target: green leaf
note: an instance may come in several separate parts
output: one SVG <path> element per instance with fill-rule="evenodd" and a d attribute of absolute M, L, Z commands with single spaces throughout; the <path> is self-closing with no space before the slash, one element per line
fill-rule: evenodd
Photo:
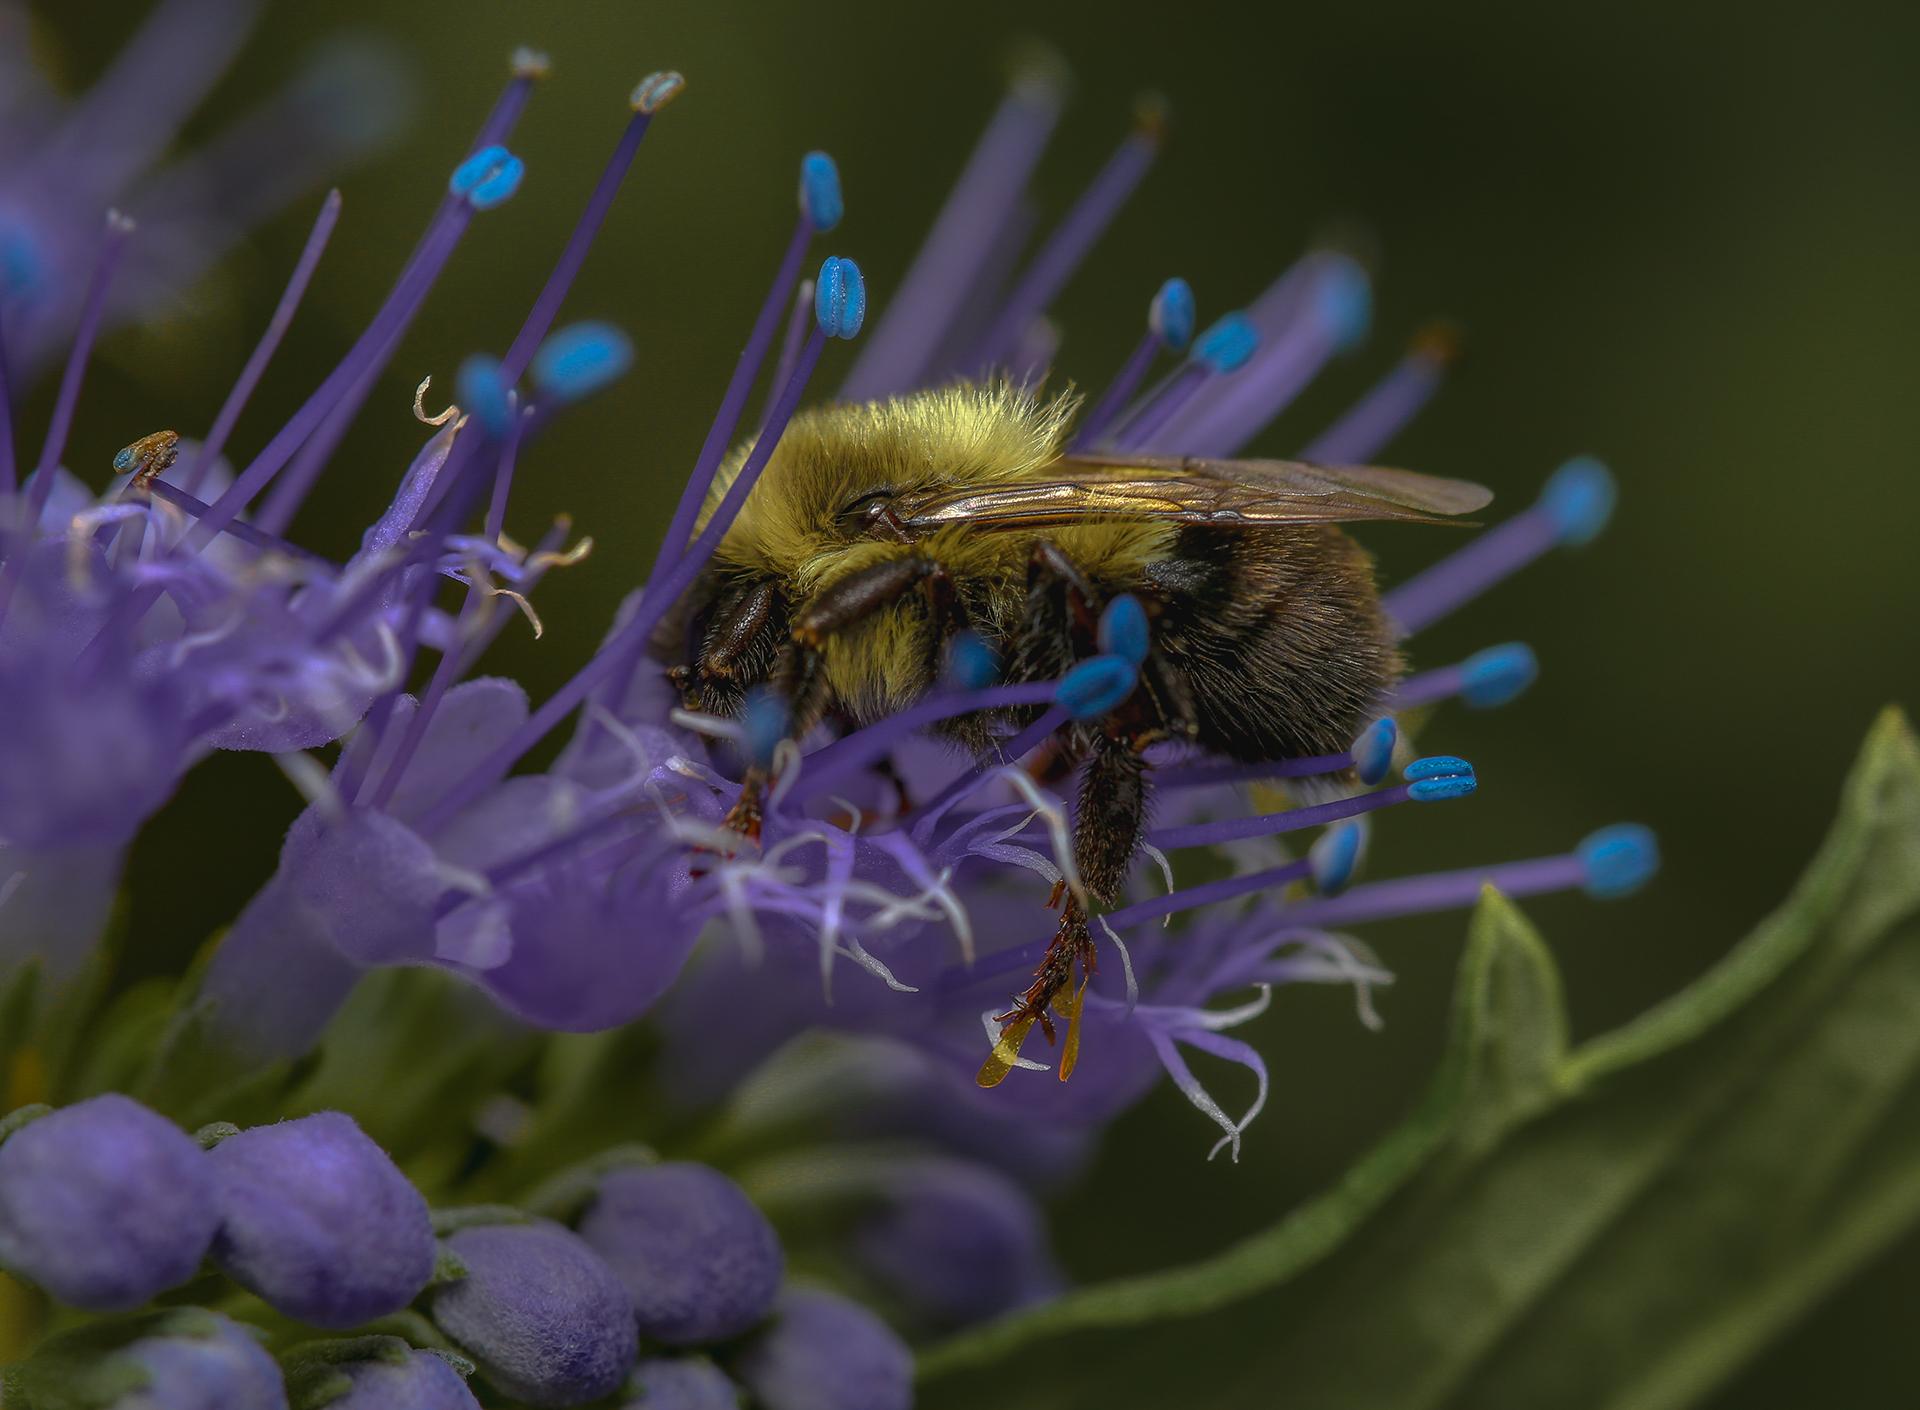
<path fill-rule="evenodd" d="M 1125 1327 L 1196 1315 L 1283 1283 L 1330 1253 L 1463 1130 L 1482 1143 L 1538 1106 L 1553 1089 L 1566 1042 L 1558 979 L 1542 944 L 1507 901 L 1489 892 L 1472 925 L 1457 984 L 1449 1044 L 1433 1089 L 1419 1110 L 1360 1160 L 1335 1189 L 1215 1257 L 1182 1268 L 1085 1287 L 1034 1309 L 986 1324 L 933 1349 L 919 1361 L 923 1379 L 998 1360 L 1034 1342 L 1077 1330 Z"/>
<path fill-rule="evenodd" d="M 1482 905 L 1463 967 L 1450 1058 L 1430 1102 L 1330 1193 L 1222 1256 L 1167 1273 L 1094 1288 L 962 1337 L 925 1359 L 927 1376 L 983 1363 L 1047 1337 L 1179 1317 L 1256 1294 L 1264 1333 L 1253 1356 L 1237 1347 L 1235 1386 L 1209 1387 L 1208 1404 L 1267 1406 L 1280 1386 L 1290 1404 L 1396 1410 L 1554 1405 L 1660 1410 L 1695 1403 L 1808 1305 L 1920 1219 L 1920 751 L 1903 720 L 1890 712 L 1873 730 L 1828 840 L 1788 902 L 1708 975 L 1632 1023 L 1568 1053 L 1553 969 L 1526 923 L 1503 901 Z M 1085 1389 L 1118 1383 L 1167 1347 L 1138 1337 L 1079 1379 Z"/>

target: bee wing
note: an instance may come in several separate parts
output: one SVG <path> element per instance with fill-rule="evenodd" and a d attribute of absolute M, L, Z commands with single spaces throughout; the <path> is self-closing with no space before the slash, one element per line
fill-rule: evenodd
<path fill-rule="evenodd" d="M 1101 455 L 1062 457 L 1042 472 L 1043 478 L 990 487 L 966 486 L 901 497 L 892 508 L 907 529 L 926 530 L 958 522 L 990 528 L 1038 527 L 1094 518 L 1167 520 L 1207 524 L 1305 524 L 1381 520 L 1436 523 L 1483 508 L 1493 496 L 1480 485 L 1400 470 L 1371 467 L 1326 467 L 1286 460 L 1228 460 Z"/>

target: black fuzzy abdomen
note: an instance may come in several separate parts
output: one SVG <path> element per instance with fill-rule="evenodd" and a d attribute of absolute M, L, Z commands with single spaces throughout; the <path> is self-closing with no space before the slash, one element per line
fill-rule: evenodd
<path fill-rule="evenodd" d="M 1185 675 L 1192 698 L 1198 744 L 1213 752 L 1250 762 L 1344 752 L 1402 672 L 1401 660 L 1380 608 L 1371 559 L 1338 529 L 1316 527 L 1210 528 L 1183 531 L 1174 557 L 1149 566 L 1146 587 L 1163 605 L 1154 643 L 1168 664 Z"/>

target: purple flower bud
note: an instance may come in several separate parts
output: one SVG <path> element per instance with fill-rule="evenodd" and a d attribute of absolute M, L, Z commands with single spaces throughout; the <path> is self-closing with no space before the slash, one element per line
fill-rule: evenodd
<path fill-rule="evenodd" d="M 637 1389 L 639 1394 L 625 1402 L 621 1410 L 737 1410 L 741 1402 L 741 1390 L 711 1362 L 701 1358 L 651 1358 L 638 1363 L 629 1384 L 629 1390 Z"/>
<path fill-rule="evenodd" d="M 735 1366 L 736 1373 L 763 1410 L 908 1410 L 912 1401 L 912 1356 L 904 1344 L 879 1318 L 857 1303 L 823 1290 L 801 1288 L 788 1291 L 780 1300 L 775 1324 L 748 1346 Z"/>
<path fill-rule="evenodd" d="M 446 1245 L 466 1268 L 466 1277 L 435 1290 L 432 1314 L 445 1333 L 478 1362 L 488 1380 L 505 1394 L 538 1407 L 573 1406 L 613 1392 L 622 1384 L 637 1355 L 637 1335 L 630 1301 L 616 1276 L 579 1237 L 556 1224 L 543 1223 L 472 1226 L 452 1234 Z"/>
<path fill-rule="evenodd" d="M 393 1357 L 378 1356 L 332 1363 L 326 1368 L 347 1378 L 352 1388 L 325 1403 L 325 1410 L 465 1410 L 478 1410 L 479 1404 L 463 1377 L 447 1359 L 430 1351 L 406 1348 L 396 1340 Z"/>
<path fill-rule="evenodd" d="M 852 1249 L 861 1266 L 911 1312 L 935 1325 L 960 1325 L 1043 1298 L 1058 1288 L 1060 1280 L 1049 1251 L 1044 1218 L 1033 1198 L 1013 1180 L 989 1167 L 955 1159 L 938 1158 L 905 1162 L 892 1180 L 883 1206 L 855 1230 Z"/>
<path fill-rule="evenodd" d="M 0 1148 L 0 1264 L 35 1283 L 63 1302 L 97 1312 L 132 1308 L 194 1275 L 214 1236 L 218 1217 L 207 1159 L 194 1141 L 170 1122 L 124 1096 L 109 1093 L 43 1116 L 15 1132 Z"/>
<path fill-rule="evenodd" d="M 772 1306 L 785 1270 L 779 1241 L 769 1221 L 731 1179 L 708 1167 L 691 1163 L 670 1163 L 617 1170 L 601 1180 L 597 1198 L 580 1223 L 580 1234 L 612 1268 L 631 1296 L 641 1330 L 649 1339 L 676 1345 L 708 1344 L 742 1334 L 762 1320 Z"/>
<path fill-rule="evenodd" d="M 220 1143 L 211 1153 L 221 1225 L 212 1252 L 222 1271 L 287 1315 L 324 1328 L 348 1327 L 401 1309 L 419 1293 L 434 1272 L 435 1248 L 427 1204 L 387 1155 L 345 1114 L 328 1112 L 242 1132 Z"/>
<path fill-rule="evenodd" d="M 287 1410 L 288 1401 L 280 1368 L 251 1330 L 216 1313 L 193 1308 L 187 1318 L 176 1316 L 164 1332 L 129 1343 L 118 1355 L 145 1371 L 149 1382 L 139 1391 L 117 1400 L 111 1410 Z"/>

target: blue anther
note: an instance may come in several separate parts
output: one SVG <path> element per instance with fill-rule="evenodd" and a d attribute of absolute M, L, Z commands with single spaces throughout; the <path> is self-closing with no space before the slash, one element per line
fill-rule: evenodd
<path fill-rule="evenodd" d="M 476 354 L 464 360 L 457 372 L 456 384 L 459 403 L 468 414 L 478 420 L 488 433 L 497 438 L 504 438 L 511 426 L 514 412 L 511 391 L 503 378 L 501 362 L 487 355 Z"/>
<path fill-rule="evenodd" d="M 1197 322 L 1197 309 L 1194 294 L 1188 282 L 1176 276 L 1166 281 L 1155 295 L 1149 309 L 1149 328 L 1167 350 L 1176 353 L 1184 352 L 1192 342 Z"/>
<path fill-rule="evenodd" d="M 759 688 L 748 693 L 743 703 L 741 717 L 743 750 L 750 764 L 763 769 L 771 766 L 777 746 L 789 736 L 790 712 L 785 701 L 772 690 Z"/>
<path fill-rule="evenodd" d="M 1192 360 L 1216 374 L 1232 373 L 1243 366 L 1253 355 L 1259 344 L 1260 336 L 1257 328 L 1245 314 L 1237 311 L 1225 314 L 1196 339 L 1193 345 Z"/>
<path fill-rule="evenodd" d="M 466 194 L 468 202 L 475 210 L 489 210 L 503 203 L 515 194 L 525 174 L 525 164 L 519 157 L 510 156 Z"/>
<path fill-rule="evenodd" d="M 1397 723 L 1390 717 L 1382 717 L 1366 727 L 1354 741 L 1351 748 L 1355 769 L 1361 781 L 1370 786 L 1383 780 L 1390 770 L 1397 741 Z"/>
<path fill-rule="evenodd" d="M 1476 790 L 1477 780 L 1472 765 L 1465 760 L 1452 756 L 1430 756 L 1412 761 L 1402 772 L 1410 784 L 1409 798 L 1422 802 L 1438 801 L 1466 796 Z"/>
<path fill-rule="evenodd" d="M 1567 461 L 1550 477 L 1537 502 L 1555 524 L 1562 545 L 1580 545 L 1589 542 L 1601 532 L 1611 516 L 1617 495 L 1614 479 L 1605 465 L 1596 458 L 1584 456 Z"/>
<path fill-rule="evenodd" d="M 651 116 L 675 99 L 684 90 L 686 81 L 678 71 L 660 71 L 648 75 L 637 84 L 630 96 L 630 106 L 636 112 Z"/>
<path fill-rule="evenodd" d="M 492 145 L 481 149 L 469 157 L 456 168 L 449 181 L 449 190 L 453 195 L 466 196 L 510 159 L 507 149 L 498 145 Z"/>
<path fill-rule="evenodd" d="M 1322 275 L 1315 294 L 1318 317 L 1329 330 L 1338 349 L 1348 350 L 1363 341 L 1369 329 L 1371 317 L 1371 284 L 1365 271 L 1356 261 L 1344 256 L 1336 256 Z"/>
<path fill-rule="evenodd" d="M 1622 897 L 1640 889 L 1659 869 L 1659 856 L 1656 835 L 1647 827 L 1636 824 L 1618 824 L 1592 833 L 1579 844 L 1576 853 L 1586 871 L 1585 889 L 1589 895 L 1603 899 Z"/>
<path fill-rule="evenodd" d="M 1335 895 L 1346 888 L 1358 871 L 1364 857 L 1368 835 L 1364 820 L 1357 819 L 1334 825 L 1323 832 L 1308 849 L 1308 863 L 1317 889 L 1324 895 Z"/>
<path fill-rule="evenodd" d="M 1137 667 L 1145 662 L 1150 646 L 1150 630 L 1145 611 L 1137 598 L 1130 594 L 1121 594 L 1113 599 L 1102 613 L 1097 630 L 1097 642 L 1102 653 L 1119 656 Z"/>
<path fill-rule="evenodd" d="M 39 294 L 46 280 L 47 268 L 40 244 L 25 226 L 7 221 L 0 221 L 0 295 L 8 295 L 30 301 Z"/>
<path fill-rule="evenodd" d="M 815 307 L 818 326 L 829 337 L 851 339 L 859 333 L 864 320 L 866 297 L 863 276 L 854 260 L 829 256 L 822 265 L 816 282 Z"/>
<path fill-rule="evenodd" d="M 829 232 L 840 223 L 844 213 L 843 195 L 837 166 L 830 155 L 822 151 L 811 151 L 802 158 L 799 191 L 800 210 L 816 233 Z"/>
<path fill-rule="evenodd" d="M 1461 666 L 1462 676 L 1461 699 L 1472 708 L 1492 708 L 1508 703 L 1526 691 L 1538 677 L 1538 662 L 1531 648 L 1523 643 L 1514 642 L 1487 648 L 1468 658 Z"/>
<path fill-rule="evenodd" d="M 624 331 L 604 322 L 581 322 L 567 327 L 551 335 L 536 352 L 531 365 L 532 379 L 543 398 L 561 402 L 575 401 L 594 393 L 624 374 L 633 362 L 633 346 Z"/>
<path fill-rule="evenodd" d="M 116 472 L 125 473 L 135 470 L 138 464 L 138 456 L 135 446 L 130 445 L 117 452 L 112 461 L 112 467 Z"/>
<path fill-rule="evenodd" d="M 1063 676 L 1056 687 L 1055 701 L 1077 720 L 1087 720 L 1109 713 L 1127 700 L 1137 684 L 1137 670 L 1133 663 L 1118 655 L 1098 655 L 1081 660 Z"/>
<path fill-rule="evenodd" d="M 1002 664 L 999 654 L 988 642 L 971 630 L 962 630 L 954 635 L 947 649 L 946 672 L 951 683 L 964 690 L 979 690 L 993 685 L 1000 680 Z"/>

